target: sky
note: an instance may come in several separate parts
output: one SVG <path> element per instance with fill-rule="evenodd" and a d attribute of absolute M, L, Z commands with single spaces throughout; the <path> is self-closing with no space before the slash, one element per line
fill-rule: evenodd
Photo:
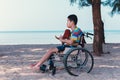
<path fill-rule="evenodd" d="M 83 30 L 93 30 L 92 13 L 91 7 L 83 8 L 78 8 L 78 6 L 76 5 L 71 6 L 69 0 L 0 0 L 0 31 L 41 31 L 58 30 L 64 30 L 66 27 L 67 16 L 71 14 L 76 14 L 78 17 L 78 21 L 79 19 L 77 26 L 81 28 Z M 109 15 L 111 10 L 111 8 L 102 6 L 102 18 L 105 23 L 105 29 L 108 30 L 120 30 L 120 15 L 115 15 L 112 17 Z"/>

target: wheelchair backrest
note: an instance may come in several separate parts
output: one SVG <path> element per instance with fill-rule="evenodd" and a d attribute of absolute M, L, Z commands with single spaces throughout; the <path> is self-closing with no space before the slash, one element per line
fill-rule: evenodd
<path fill-rule="evenodd" d="M 84 47 L 86 42 L 84 36 L 84 34 L 83 34 L 78 37 L 80 38 L 79 45 L 83 48 Z"/>

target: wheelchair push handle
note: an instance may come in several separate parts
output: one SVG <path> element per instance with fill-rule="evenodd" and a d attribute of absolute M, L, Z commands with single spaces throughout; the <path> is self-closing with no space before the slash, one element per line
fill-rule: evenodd
<path fill-rule="evenodd" d="M 88 32 L 84 32 L 84 36 L 91 39 L 93 38 L 90 36 L 94 36 L 94 34 Z"/>

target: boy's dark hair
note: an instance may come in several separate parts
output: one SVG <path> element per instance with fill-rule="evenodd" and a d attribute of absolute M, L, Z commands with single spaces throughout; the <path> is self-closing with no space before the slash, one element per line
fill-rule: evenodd
<path fill-rule="evenodd" d="M 74 14 L 70 15 L 68 17 L 69 20 L 74 22 L 76 26 L 78 20 L 77 16 Z"/>

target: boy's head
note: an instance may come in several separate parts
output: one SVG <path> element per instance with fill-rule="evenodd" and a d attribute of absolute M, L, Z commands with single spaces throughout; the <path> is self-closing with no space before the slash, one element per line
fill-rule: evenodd
<path fill-rule="evenodd" d="M 70 15 L 66 18 L 68 18 L 67 23 L 67 27 L 70 28 L 75 25 L 77 25 L 77 23 L 78 19 L 76 15 L 72 14 L 73 15 Z"/>

